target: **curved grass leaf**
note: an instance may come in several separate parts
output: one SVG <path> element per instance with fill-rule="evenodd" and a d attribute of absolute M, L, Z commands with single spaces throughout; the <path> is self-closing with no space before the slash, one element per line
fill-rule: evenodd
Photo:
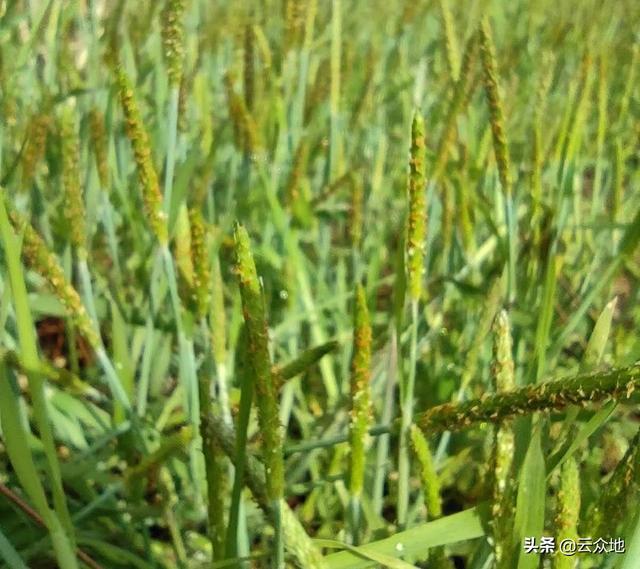
<path fill-rule="evenodd" d="M 358 547 L 358 554 L 349 550 L 329 555 L 325 558 L 329 569 L 361 569 L 376 567 L 376 562 L 371 560 L 371 555 L 378 555 L 389 556 L 397 559 L 404 557 L 411 559 L 423 559 L 427 557 L 429 550 L 434 547 L 478 538 L 486 535 L 481 518 L 486 519 L 486 505 L 482 504 L 473 508 L 400 532 L 390 537 Z M 362 555 L 369 555 L 369 559 L 363 558 Z"/>

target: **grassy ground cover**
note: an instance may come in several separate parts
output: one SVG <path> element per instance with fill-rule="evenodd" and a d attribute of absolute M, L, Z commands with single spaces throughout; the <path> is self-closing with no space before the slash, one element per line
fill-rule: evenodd
<path fill-rule="evenodd" d="M 640 445 L 638 432 L 640 231 L 639 163 L 640 159 L 640 14 L 634 2 L 453 0 L 382 2 L 378 0 L 102 1 L 17 0 L 0 3 L 0 560 L 7 568 L 210 568 L 235 567 L 503 569 L 634 568 L 640 566 Z M 583 544 L 575 556 L 559 553 L 560 543 Z"/>

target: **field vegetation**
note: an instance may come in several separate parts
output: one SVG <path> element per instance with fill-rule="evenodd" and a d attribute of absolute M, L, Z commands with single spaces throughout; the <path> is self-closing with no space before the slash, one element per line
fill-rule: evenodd
<path fill-rule="evenodd" d="M 13 0 L 0 2 L 0 565 L 9 568 L 285 568 L 637 569 L 640 565 L 639 307 L 640 257 L 640 11 L 634 1 L 378 0 L 139 0 Z M 571 556 L 559 552 L 561 543 L 590 544 Z"/>

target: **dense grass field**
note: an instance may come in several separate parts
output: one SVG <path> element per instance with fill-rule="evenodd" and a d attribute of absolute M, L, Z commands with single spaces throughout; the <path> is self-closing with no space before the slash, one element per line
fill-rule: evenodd
<path fill-rule="evenodd" d="M 639 301 L 640 263 L 640 10 L 632 0 L 513 0 L 244 0 L 139 0 L 0 0 L 0 565 L 9 568 L 299 568 L 634 569 L 640 568 Z"/>

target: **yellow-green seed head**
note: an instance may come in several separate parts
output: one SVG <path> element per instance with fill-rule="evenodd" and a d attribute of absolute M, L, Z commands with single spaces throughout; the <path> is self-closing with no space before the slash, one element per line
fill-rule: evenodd
<path fill-rule="evenodd" d="M 458 48 L 458 44 L 455 32 L 453 18 L 447 0 L 439 0 L 439 6 L 443 29 L 444 33 L 445 51 L 449 72 L 453 80 L 457 81 L 459 75 L 460 65 L 460 58 Z"/>
<path fill-rule="evenodd" d="M 234 231 L 236 260 L 236 272 L 239 282 L 244 318 L 247 328 L 249 353 L 255 379 L 259 423 L 263 442 L 263 454 L 267 478 L 267 495 L 271 503 L 281 499 L 284 491 L 284 470 L 281 429 L 279 419 L 277 387 L 274 380 L 268 346 L 268 333 L 264 302 L 254 260 L 250 248 L 250 241 L 246 229 L 237 223 Z"/>
<path fill-rule="evenodd" d="M 581 505 L 580 476 L 578 463 L 572 455 L 561 467 L 560 480 L 560 486 L 557 497 L 557 508 L 555 520 L 555 525 L 557 533 L 557 543 L 570 539 L 577 543 L 579 537 L 577 529 Z M 577 566 L 575 558 L 569 557 L 558 552 L 553 559 L 553 569 L 572 569 Z"/>
<path fill-rule="evenodd" d="M 63 270 L 54 254 L 49 250 L 45 242 L 27 220 L 16 211 L 10 211 L 10 219 L 17 233 L 23 233 L 22 254 L 27 264 L 46 280 L 52 292 L 63 305 L 68 315 L 73 321 L 81 333 L 93 348 L 97 350 L 101 345 L 101 339 L 94 327 L 78 293 L 74 287 L 67 281 Z"/>
<path fill-rule="evenodd" d="M 197 311 L 200 318 L 204 318 L 208 312 L 210 297 L 210 280 L 209 260 L 206 239 L 206 232 L 203 218 L 199 210 L 192 208 L 189 212 L 189 218 L 191 234 L 191 251 L 194 281 L 193 283 L 196 300 Z"/>
<path fill-rule="evenodd" d="M 62 172 L 65 203 L 65 216 L 69 225 L 71 242 L 80 256 L 86 256 L 86 217 L 83 197 L 80 184 L 79 155 L 79 141 L 75 117 L 71 109 L 65 109 L 60 120 L 59 127 L 62 150 L 62 159 L 63 163 Z"/>
<path fill-rule="evenodd" d="M 156 237 L 161 244 L 166 244 L 168 240 L 167 220 L 162 205 L 162 196 L 159 185 L 157 172 L 153 164 L 150 144 L 148 135 L 144 127 L 129 79 L 121 66 L 116 69 L 116 77 L 121 103 L 125 116 L 125 123 L 127 135 L 131 142 L 134 152 L 139 181 L 142 189 L 143 201 L 150 226 Z"/>
<path fill-rule="evenodd" d="M 194 271 L 192 261 L 191 234 L 189 216 L 186 204 L 182 203 L 177 214 L 172 244 L 173 254 L 178 271 L 182 299 L 185 304 L 189 304 L 193 295 L 193 291 Z"/>
<path fill-rule="evenodd" d="M 181 79 L 183 69 L 184 47 L 184 33 L 183 18 L 185 7 L 185 0 L 167 0 L 161 13 L 162 27 L 162 37 L 164 53 L 170 84 L 175 87 L 179 86 Z"/>
<path fill-rule="evenodd" d="M 30 121 L 28 132 L 28 137 L 21 161 L 22 165 L 22 177 L 23 189 L 27 189 L 35 175 L 37 164 L 42 158 L 44 154 L 50 121 L 49 117 L 45 114 L 36 114 Z"/>
<path fill-rule="evenodd" d="M 408 187 L 409 213 L 408 211 L 406 257 L 409 295 L 412 300 L 419 300 L 422 290 L 422 276 L 424 268 L 424 252 L 426 233 L 426 224 L 425 173 L 426 149 L 424 120 L 420 112 L 416 112 L 412 124 Z"/>
<path fill-rule="evenodd" d="M 436 473 L 430 448 L 427 440 L 420 429 L 415 425 L 411 425 L 410 435 L 412 447 L 418 460 L 420 465 L 421 478 L 429 519 L 436 519 L 442 516 L 442 503 L 440 493 L 440 481 Z"/>
<path fill-rule="evenodd" d="M 481 60 L 483 69 L 485 88 L 489 109 L 495 156 L 499 175 L 503 190 L 507 195 L 511 195 L 512 189 L 512 183 L 510 169 L 510 163 L 504 124 L 503 108 L 498 85 L 495 51 L 488 19 L 484 18 L 481 23 L 479 31 Z"/>
<path fill-rule="evenodd" d="M 444 125 L 436 153 L 436 158 L 434 162 L 433 175 L 434 180 L 439 181 L 446 167 L 450 151 L 455 141 L 457 130 L 457 120 L 458 116 L 464 109 L 468 102 L 467 95 L 472 82 L 473 68 L 476 59 L 477 51 L 477 34 L 472 34 L 469 38 L 466 44 L 462 61 L 459 72 L 448 107 Z"/>
<path fill-rule="evenodd" d="M 509 318 L 506 310 L 501 310 L 496 316 L 494 323 L 494 332 L 495 336 L 494 347 L 494 359 L 493 372 L 495 387 L 496 391 L 507 391 L 515 388 L 514 375 L 514 364 L 512 356 L 512 341 Z"/>
<path fill-rule="evenodd" d="M 107 135 L 104 120 L 104 116 L 98 109 L 94 108 L 89 115 L 89 120 L 91 139 L 100 185 L 103 190 L 108 191 L 109 187 L 108 152 L 107 149 Z"/>
<path fill-rule="evenodd" d="M 230 117 L 233 124 L 236 138 L 236 143 L 240 146 L 249 154 L 254 154 L 260 152 L 262 148 L 260 137 L 257 126 L 254 119 L 246 105 L 244 99 L 236 93 L 234 86 L 234 80 L 232 74 L 228 73 L 225 76 L 225 83 Z"/>
<path fill-rule="evenodd" d="M 351 450 L 350 473 L 350 491 L 353 496 L 361 496 L 363 488 L 365 468 L 365 451 L 371 414 L 370 374 L 372 333 L 364 288 L 357 284 L 355 295 L 353 349 L 351 365 L 350 400 L 351 421 L 350 426 L 350 446 Z"/>

